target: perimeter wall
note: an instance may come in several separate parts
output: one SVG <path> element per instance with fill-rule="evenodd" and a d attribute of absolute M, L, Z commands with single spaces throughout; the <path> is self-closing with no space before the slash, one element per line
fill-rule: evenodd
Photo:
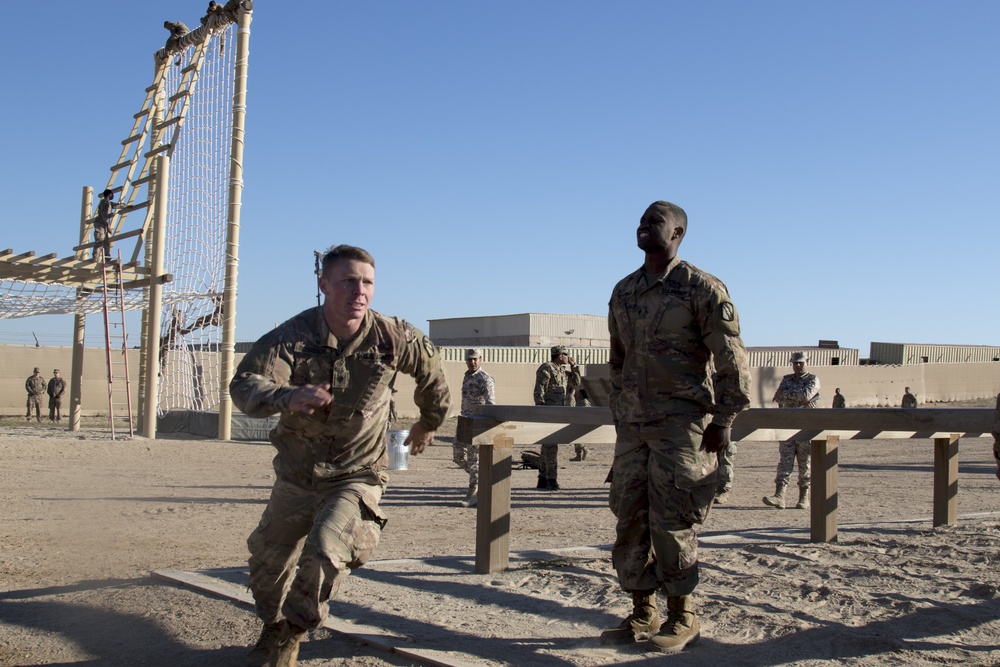
<path fill-rule="evenodd" d="M 830 407 L 835 387 L 840 387 L 849 407 L 898 407 L 906 385 L 916 395 L 920 404 L 995 397 L 1000 391 L 1000 362 L 983 363 L 950 363 L 903 366 L 822 366 L 810 368 L 821 380 L 821 407 Z M 41 347 L 0 345 L 0 415 L 23 415 L 26 401 L 24 383 L 36 365 L 46 380 L 51 379 L 53 368 L 59 368 L 64 379 L 70 380 L 72 352 L 70 347 Z M 487 363 L 482 367 L 495 378 L 498 404 L 532 405 L 536 364 L 515 363 L 493 364 Z M 86 348 L 84 358 L 84 385 L 82 389 L 82 411 L 84 415 L 108 414 L 105 350 L 98 348 Z M 752 369 L 752 407 L 775 407 L 770 399 L 787 368 L 764 367 Z M 401 375 L 397 379 L 397 407 L 402 417 L 414 417 L 417 413 L 412 398 L 414 383 L 410 377 Z M 466 367 L 462 361 L 445 361 L 444 365 L 448 382 L 453 394 L 453 412 L 457 414 L 460 402 L 461 384 Z M 133 406 L 137 405 L 138 350 L 129 350 L 129 361 L 132 383 Z M 598 379 L 609 377 L 607 365 L 581 366 L 586 377 Z M 63 414 L 68 414 L 70 393 L 68 389 L 63 402 Z M 199 389 L 210 395 L 218 391 L 217 387 L 207 386 Z M 212 353 L 204 353 L 204 363 L 211 363 Z"/>

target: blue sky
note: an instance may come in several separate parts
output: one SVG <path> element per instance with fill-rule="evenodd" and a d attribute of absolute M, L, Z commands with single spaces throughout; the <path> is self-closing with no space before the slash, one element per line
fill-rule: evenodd
<path fill-rule="evenodd" d="M 642 263 L 633 232 L 644 208 L 655 199 L 668 199 L 687 209 L 691 226 L 679 254 L 725 281 L 738 307 L 747 345 L 811 345 L 832 338 L 867 355 L 869 341 L 1000 345 L 995 305 L 1000 179 L 1000 2 L 769 2 L 360 2 L 294 3 L 258 0 L 252 25 L 237 323 L 238 339 L 249 340 L 316 301 L 312 251 L 343 242 L 366 247 L 377 258 L 376 310 L 406 318 L 426 330 L 428 319 L 528 312 L 604 314 L 613 283 Z M 7 216 L 0 247 L 70 254 L 78 224 L 81 186 L 102 186 L 152 77 L 152 54 L 165 41 L 164 18 L 196 26 L 207 2 L 135 3 L 54 1 L 5 5 L 6 35 L 0 46 L 4 148 L 0 153 L 0 185 Z M 49 316 L 0 322 L 0 331 L 70 333 L 68 317 Z"/>

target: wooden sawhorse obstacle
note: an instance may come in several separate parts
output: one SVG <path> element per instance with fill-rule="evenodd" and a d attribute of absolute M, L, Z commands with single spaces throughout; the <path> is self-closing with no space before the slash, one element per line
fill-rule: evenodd
<path fill-rule="evenodd" d="M 960 436 L 976 437 L 1000 430 L 1000 396 L 997 408 L 889 409 L 750 409 L 738 414 L 732 429 L 733 441 L 811 440 L 812 476 L 810 521 L 812 542 L 832 542 L 837 540 L 838 483 L 838 448 L 841 439 L 932 438 L 934 442 L 933 526 L 952 524 L 957 521 L 958 455 Z M 519 406 L 479 406 L 474 417 L 459 417 L 456 440 L 480 446 L 480 472 L 477 505 L 476 549 L 476 573 L 486 574 L 506 570 L 509 564 L 509 535 L 511 528 L 511 478 L 513 446 L 576 443 L 587 444 L 614 443 L 616 433 L 607 407 Z"/>

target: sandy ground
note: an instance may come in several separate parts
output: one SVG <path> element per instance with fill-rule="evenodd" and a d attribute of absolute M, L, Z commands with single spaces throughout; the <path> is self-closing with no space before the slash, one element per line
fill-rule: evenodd
<path fill-rule="evenodd" d="M 384 504 L 391 518 L 373 563 L 353 574 L 332 606 L 334 618 L 356 632 L 388 635 L 392 645 L 427 651 L 456 664 L 566 666 L 659 664 L 666 659 L 677 665 L 983 665 L 1000 663 L 1000 493 L 987 438 L 961 441 L 958 526 L 931 528 L 932 448 L 928 440 L 848 441 L 840 445 L 840 530 L 838 543 L 810 544 L 807 512 L 763 507 L 760 497 L 773 491 L 776 443 L 741 445 L 732 504 L 715 507 L 702 531 L 703 580 L 698 592 L 703 639 L 682 654 L 667 659 L 637 646 L 602 647 L 596 637 L 628 612 L 629 600 L 617 587 L 607 551 L 614 529 L 603 480 L 611 460 L 611 445 L 595 446 L 586 462 L 569 462 L 571 447 L 562 452 L 561 493 L 535 491 L 536 471 L 514 470 L 511 548 L 515 553 L 509 571 L 491 575 L 474 574 L 475 511 L 454 505 L 464 494 L 465 475 L 450 462 L 453 420 L 424 455 L 410 458 L 410 470 L 394 472 Z M 160 667 L 239 665 L 260 628 L 249 606 L 150 576 L 154 570 L 196 571 L 239 584 L 245 581 L 246 540 L 264 506 L 272 480 L 270 445 L 169 438 L 112 442 L 98 421 L 77 434 L 7 418 L 0 421 L 0 665 L 146 665 Z M 374 667 L 423 663 L 320 629 L 303 646 L 299 663 L 307 667 L 334 664 Z"/>

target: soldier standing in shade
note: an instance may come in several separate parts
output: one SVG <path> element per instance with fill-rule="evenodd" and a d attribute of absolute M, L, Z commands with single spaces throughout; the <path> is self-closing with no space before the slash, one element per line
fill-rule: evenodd
<path fill-rule="evenodd" d="M 534 402 L 536 406 L 566 406 L 570 404 L 571 392 L 581 383 L 581 374 L 579 368 L 564 346 L 554 346 L 550 348 L 551 360 L 540 365 L 536 372 L 536 379 L 534 389 Z M 558 471 L 558 444 L 543 444 L 540 449 L 540 468 L 537 489 L 560 490 L 557 479 Z"/>
<path fill-rule="evenodd" d="M 465 373 L 462 386 L 461 416 L 471 416 L 474 407 L 481 405 L 495 405 L 495 380 L 481 368 L 482 354 L 480 349 L 466 349 L 465 356 L 468 369 Z M 476 507 L 477 501 L 479 462 L 479 446 L 456 441 L 453 445 L 453 461 L 469 474 L 469 483 L 466 498 L 458 503 L 461 507 Z"/>
<path fill-rule="evenodd" d="M 387 519 L 379 503 L 388 482 L 386 432 L 392 380 L 397 372 L 415 377 L 414 402 L 421 412 L 406 441 L 415 456 L 423 452 L 448 413 L 450 397 L 438 350 L 426 336 L 404 321 L 370 311 L 375 275 L 374 258 L 362 249 L 341 244 L 325 253 L 318 285 L 325 296 L 323 305 L 302 312 L 259 339 L 241 362 L 229 387 L 235 405 L 250 417 L 281 415 L 269 438 L 278 451 L 273 462 L 276 480 L 259 525 L 249 538 L 249 586 L 265 628 L 247 660 L 249 665 L 296 666 L 299 642 L 308 630 L 320 627 L 328 614 L 328 601 L 336 596 L 345 577 L 371 557 Z"/>
<path fill-rule="evenodd" d="M 591 407 L 591 403 L 588 396 L 587 389 L 579 388 L 573 393 L 574 405 L 577 407 Z M 588 447 L 584 444 L 578 443 L 574 443 L 575 456 L 569 461 L 585 461 L 589 453 Z"/>
<path fill-rule="evenodd" d="M 811 477 L 811 467 L 810 463 L 811 447 L 809 440 L 790 440 L 779 443 L 779 459 L 775 482 L 775 495 L 762 498 L 764 504 L 781 509 L 785 507 L 784 495 L 793 466 L 797 460 L 799 471 L 799 497 L 795 508 L 802 509 L 810 508 L 809 493 Z M 780 408 L 816 408 L 820 397 L 820 380 L 814 375 L 805 371 L 808 358 L 803 352 L 795 352 L 790 360 L 794 373 L 784 375 L 772 400 L 778 403 Z"/>
<path fill-rule="evenodd" d="M 32 409 L 34 408 L 37 421 L 41 422 L 41 397 L 45 395 L 47 386 L 46 381 L 41 377 L 39 368 L 35 367 L 32 375 L 27 378 L 25 382 L 25 388 L 27 392 L 26 417 L 30 422 Z"/>
<path fill-rule="evenodd" d="M 914 394 L 912 394 L 909 387 L 904 387 L 904 394 L 902 398 L 901 405 L 902 408 L 918 408 L 917 400 Z"/>
<path fill-rule="evenodd" d="M 723 282 L 676 256 L 687 227 L 686 212 L 672 203 L 657 201 L 646 209 L 637 227 L 637 246 L 646 253 L 643 266 L 616 284 L 609 305 L 611 391 L 610 408 L 617 431 L 609 503 L 617 521 L 612 557 L 621 587 L 632 595 L 633 610 L 620 625 L 601 634 L 604 643 L 624 643 L 649 639 L 648 649 L 676 654 L 701 635 L 692 595 L 699 581 L 696 525 L 705 522 L 716 492 L 717 454 L 729 446 L 731 422 L 750 402 L 750 374 L 736 309 Z M 655 597 L 657 589 L 667 597 L 667 619 L 661 624 Z"/>
<path fill-rule="evenodd" d="M 98 250 L 101 250 L 101 259 L 106 262 L 111 260 L 111 227 L 114 211 L 117 206 L 113 201 L 114 193 L 111 189 L 106 189 L 100 194 L 96 215 L 93 223 L 94 229 L 94 239 L 97 244 L 93 248 L 92 258 L 98 259 Z"/>
<path fill-rule="evenodd" d="M 846 401 L 844 396 L 840 392 L 840 388 L 835 388 L 835 394 L 833 400 L 832 407 L 836 409 L 841 408 L 846 408 Z"/>
<path fill-rule="evenodd" d="M 53 369 L 54 378 L 50 379 L 47 385 L 47 391 L 49 398 L 49 417 L 50 421 L 61 421 L 61 398 L 64 393 L 66 388 L 66 382 L 61 377 L 59 369 Z"/>

